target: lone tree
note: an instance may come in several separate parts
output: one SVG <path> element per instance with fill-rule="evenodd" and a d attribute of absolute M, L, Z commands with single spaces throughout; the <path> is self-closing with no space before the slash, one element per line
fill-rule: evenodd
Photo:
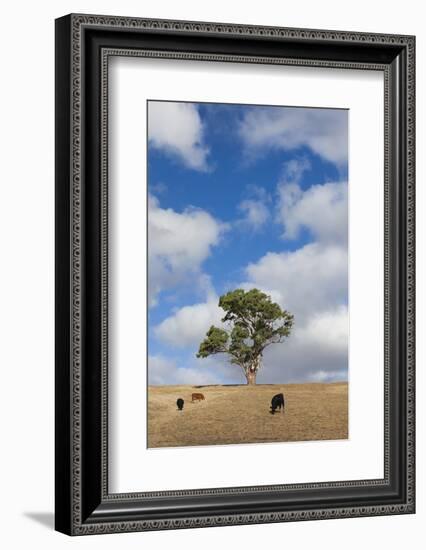
<path fill-rule="evenodd" d="M 246 291 L 242 289 L 236 289 L 220 297 L 219 305 L 226 313 L 222 320 L 226 328 L 218 328 L 212 325 L 200 345 L 197 357 L 205 358 L 211 355 L 222 353 L 229 354 L 230 362 L 241 367 L 246 377 L 248 386 L 256 384 L 256 376 L 262 364 L 262 357 L 264 349 L 271 344 L 280 343 L 289 336 L 293 323 L 293 314 L 281 309 L 279 305 L 272 302 L 269 296 L 257 289 Z"/>

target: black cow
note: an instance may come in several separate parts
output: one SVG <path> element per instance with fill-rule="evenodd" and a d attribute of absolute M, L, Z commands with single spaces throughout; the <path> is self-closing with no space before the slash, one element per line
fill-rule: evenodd
<path fill-rule="evenodd" d="M 179 411 L 183 411 L 182 410 L 184 406 L 184 400 L 182 398 L 178 398 L 176 403 Z"/>
<path fill-rule="evenodd" d="M 281 411 L 281 407 L 283 412 L 284 412 L 285 402 L 283 393 L 278 394 L 274 395 L 271 401 L 271 414 L 275 414 L 276 409 L 280 409 Z"/>

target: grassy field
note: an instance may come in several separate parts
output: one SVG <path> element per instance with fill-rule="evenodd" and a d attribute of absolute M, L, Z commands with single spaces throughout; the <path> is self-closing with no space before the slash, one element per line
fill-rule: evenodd
<path fill-rule="evenodd" d="M 348 438 L 348 383 L 321 384 L 317 383 L 283 385 L 229 386 L 216 385 L 208 386 L 149 386 L 148 395 L 148 447 L 164 447 L 248 443 L 344 439 Z M 284 393 L 286 405 L 284 414 L 278 411 L 273 416 L 269 411 L 272 396 L 280 392 Z M 205 397 L 204 401 L 191 403 L 191 393 L 202 393 Z M 176 401 L 180 397 L 185 400 L 184 410 L 178 411 Z"/>

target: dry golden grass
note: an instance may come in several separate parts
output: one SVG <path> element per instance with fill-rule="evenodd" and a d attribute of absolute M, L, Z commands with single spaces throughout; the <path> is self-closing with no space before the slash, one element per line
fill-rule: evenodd
<path fill-rule="evenodd" d="M 321 384 L 317 383 L 283 385 L 229 386 L 216 385 L 210 386 L 149 386 L 148 395 L 148 447 L 167 447 L 224 444 L 321 440 L 348 439 L 348 383 Z M 270 404 L 272 396 L 280 392 L 284 393 L 286 405 L 284 413 L 277 411 L 274 415 L 270 414 Z M 203 393 L 205 401 L 191 403 L 191 393 Z M 184 410 L 178 411 L 176 401 L 180 397 L 185 400 Z"/>

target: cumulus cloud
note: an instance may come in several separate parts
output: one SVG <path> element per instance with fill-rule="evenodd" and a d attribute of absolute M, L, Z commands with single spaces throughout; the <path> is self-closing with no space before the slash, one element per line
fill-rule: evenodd
<path fill-rule="evenodd" d="M 162 183 L 164 182 L 160 182 L 156 184 L 149 184 L 149 190 L 151 194 L 160 195 L 166 193 L 168 189 L 166 184 Z"/>
<path fill-rule="evenodd" d="M 257 287 L 271 295 L 272 299 L 295 315 L 295 323 L 291 336 L 284 344 L 267 349 L 264 358 L 265 368 L 259 374 L 259 381 L 265 382 L 330 381 L 347 379 L 348 327 L 348 310 L 347 305 L 348 283 L 348 255 L 347 244 L 348 210 L 347 182 L 342 182 L 313 185 L 304 191 L 300 185 L 304 172 L 310 168 L 310 163 L 305 159 L 292 159 L 286 166 L 277 188 L 279 198 L 277 212 L 277 221 L 283 225 L 284 230 L 283 237 L 287 239 L 297 239 L 302 229 L 307 229 L 315 241 L 295 250 L 281 253 L 267 253 L 256 262 L 246 267 L 247 280 L 244 284 L 245 288 Z"/>
<path fill-rule="evenodd" d="M 259 372 L 258 381 L 264 383 L 310 381 L 317 382 L 328 382 L 347 379 L 348 355 L 348 250 L 347 245 L 348 223 L 348 195 L 347 182 L 330 182 L 311 186 L 304 191 L 301 185 L 304 173 L 311 168 L 306 158 L 292 160 L 285 165 L 283 173 L 277 187 L 278 199 L 276 221 L 283 225 L 283 237 L 288 240 L 299 238 L 302 230 L 308 230 L 313 241 L 295 250 L 280 253 L 270 252 L 246 267 L 247 280 L 244 284 L 245 289 L 256 287 L 271 295 L 272 299 L 295 315 L 295 322 L 291 336 L 282 345 L 269 347 L 263 356 L 265 368 Z"/>
<path fill-rule="evenodd" d="M 278 187 L 282 199 L 279 203 L 278 221 L 283 224 L 285 238 L 296 238 L 303 227 L 308 229 L 316 240 L 292 251 L 267 253 L 258 260 L 247 265 L 245 269 L 246 279 L 234 286 L 247 289 L 258 288 L 265 292 L 283 308 L 294 314 L 295 323 L 291 336 L 282 344 L 268 347 L 264 355 L 264 368 L 259 372 L 258 381 L 262 383 L 282 383 L 308 381 L 327 382 L 346 379 L 348 357 L 348 306 L 347 187 L 346 182 L 315 185 L 304 191 L 299 184 L 305 170 L 309 169 L 309 164 L 302 159 L 289 164 Z M 209 285 L 206 301 L 181 308 L 155 328 L 155 336 L 173 348 L 192 348 L 195 355 L 199 344 L 211 324 L 219 325 L 223 313 L 218 306 L 218 296 Z M 206 364 L 206 370 L 212 370 L 212 376 L 218 375 L 217 363 Z M 240 382 L 238 370 L 229 371 L 233 377 L 232 382 Z"/>
<path fill-rule="evenodd" d="M 248 229 L 254 232 L 261 230 L 268 221 L 271 216 L 270 208 L 271 209 L 272 198 L 265 188 L 261 186 L 253 184 L 248 184 L 245 189 L 245 198 L 238 205 L 238 210 L 242 213 L 242 217 L 238 219 L 235 225 L 245 231 Z"/>
<path fill-rule="evenodd" d="M 300 183 L 305 172 L 309 171 L 311 168 L 311 163 L 307 157 L 302 157 L 298 158 L 294 158 L 284 163 L 283 170 L 279 184 L 292 184 L 290 183 L 298 184 Z"/>
<path fill-rule="evenodd" d="M 316 372 L 310 377 L 310 381 L 315 382 L 323 383 L 327 383 L 341 381 L 347 381 L 347 369 L 343 369 L 335 371 L 326 371 L 320 370 Z"/>
<path fill-rule="evenodd" d="M 155 327 L 154 332 L 155 336 L 163 342 L 176 347 L 185 348 L 189 346 L 196 349 L 204 337 L 211 325 L 219 325 L 225 312 L 218 306 L 219 298 L 213 294 L 208 297 L 206 302 L 183 307 Z"/>
<path fill-rule="evenodd" d="M 207 158 L 210 151 L 204 142 L 204 131 L 203 124 L 196 106 L 190 103 L 151 101 L 148 104 L 148 137 L 150 146 L 162 151 L 171 156 L 180 160 L 186 167 L 200 171 L 208 170 Z"/>
<path fill-rule="evenodd" d="M 236 286 L 248 289 L 256 287 L 270 295 L 272 299 L 295 315 L 295 323 L 291 335 L 284 343 L 268 347 L 263 358 L 264 367 L 258 374 L 258 383 L 286 383 L 306 381 L 331 381 L 345 379 L 347 375 L 348 327 L 347 284 L 347 250 L 342 246 L 312 243 L 293 252 L 277 253 L 268 253 L 257 262 L 246 267 L 247 281 Z M 163 342 L 176 349 L 182 348 L 191 349 L 194 355 L 208 328 L 213 324 L 219 325 L 223 312 L 218 306 L 218 298 L 212 291 L 205 301 L 179 309 L 155 328 L 154 334 Z M 203 363 L 204 369 L 224 382 L 243 383 L 239 369 L 218 369 L 219 364 L 216 356 L 213 361 Z"/>
<path fill-rule="evenodd" d="M 309 342 L 317 346 L 321 346 L 333 352 L 345 354 L 347 352 L 349 324 L 348 319 L 348 306 L 343 304 L 337 306 L 335 309 L 313 314 L 304 327 L 303 325 L 297 333 L 297 337 L 304 342 Z"/>
<path fill-rule="evenodd" d="M 194 359 L 188 362 L 188 366 L 178 366 L 175 360 L 169 358 L 162 355 L 150 355 L 148 358 L 148 383 L 151 385 L 178 385 L 182 384 L 199 385 L 231 383 L 236 381 L 243 382 L 243 377 L 241 369 L 233 365 L 228 364 L 221 358 Z"/>
<path fill-rule="evenodd" d="M 148 356 L 148 362 L 149 366 L 148 373 L 148 383 L 151 385 L 161 385 L 165 384 L 172 385 L 189 384 L 194 385 L 213 384 L 220 383 L 221 377 L 212 369 L 206 369 L 190 367 L 178 367 L 174 361 L 168 358 L 158 355 Z"/>
<path fill-rule="evenodd" d="M 342 305 L 330 310 L 317 313 L 306 321 L 298 324 L 297 319 L 291 336 L 282 344 L 272 345 L 266 349 L 263 359 L 263 367 L 258 373 L 258 383 L 291 383 L 307 381 L 318 382 L 329 382 L 347 379 L 348 355 L 348 313 L 347 306 Z M 178 368 L 175 362 L 154 356 L 149 358 L 149 379 L 151 384 L 180 384 L 246 383 L 241 369 L 228 363 L 226 356 L 215 356 L 205 359 L 194 359 L 190 361 L 190 366 Z M 187 346 L 193 348 L 194 354 L 212 320 L 209 318 L 205 326 L 201 321 L 201 317 L 196 318 L 197 330 L 186 332 L 190 323 L 187 316 L 177 316 L 172 330 L 173 336 L 165 339 L 170 345 L 179 348 L 183 339 L 187 338 Z M 197 304 L 200 309 L 207 304 Z"/>
<path fill-rule="evenodd" d="M 296 322 L 301 323 L 314 312 L 326 310 L 333 306 L 343 303 L 347 297 L 348 279 L 347 273 L 348 265 L 348 256 L 345 248 L 334 245 L 324 245 L 320 243 L 311 243 L 292 252 L 274 253 L 268 253 L 257 262 L 248 265 L 246 269 L 248 280 L 245 284 L 246 287 L 257 287 L 269 294 L 284 307 L 296 315 Z"/>
<path fill-rule="evenodd" d="M 259 152 L 265 149 L 279 149 L 287 151 L 297 150 L 306 147 L 324 159 L 338 165 L 342 165 L 347 162 L 348 146 L 348 116 L 345 110 L 309 108 L 298 109 L 298 108 L 269 107 L 264 109 L 254 108 L 247 111 L 239 127 L 239 134 L 247 149 L 253 153 Z"/>
<path fill-rule="evenodd" d="M 313 241 L 296 249 L 283 252 L 269 252 L 245 267 L 243 278 L 232 287 L 258 288 L 266 293 L 283 308 L 294 314 L 295 322 L 291 335 L 283 344 L 269 346 L 263 356 L 264 367 L 258 374 L 258 383 L 329 382 L 347 379 L 348 355 L 348 187 L 345 181 L 327 182 L 303 188 L 303 176 L 310 167 L 309 159 L 301 157 L 288 162 L 277 185 L 277 200 L 273 220 L 282 226 L 284 240 L 295 240 L 307 231 Z M 257 153 L 266 148 L 296 150 L 306 147 L 323 158 L 337 165 L 343 165 L 347 160 L 347 112 L 313 109 L 257 109 L 249 111 L 241 122 L 240 135 L 249 151 Z M 154 335 L 159 341 L 180 353 L 186 349 L 194 358 L 189 365 L 161 363 L 158 358 L 148 367 L 169 383 L 245 383 L 239 368 L 226 366 L 226 357 L 195 360 L 195 353 L 206 332 L 212 324 L 219 325 L 224 312 L 218 307 L 218 295 L 207 280 L 205 300 L 178 309 L 154 328 Z M 151 239 L 157 242 L 152 264 L 156 271 L 153 283 L 168 287 L 178 278 L 187 276 L 189 266 L 199 274 L 201 265 L 228 227 L 204 212 L 189 210 L 181 214 L 163 209 L 155 219 L 157 235 Z M 254 186 L 238 207 L 243 216 L 237 222 L 258 231 L 265 225 L 272 210 L 271 200 L 264 190 Z M 192 234 L 196 238 L 195 249 L 189 242 Z M 157 202 L 151 207 L 161 211 Z M 200 367 L 204 378 L 200 381 Z M 153 287 L 154 296 L 159 292 Z"/>
<path fill-rule="evenodd" d="M 346 306 L 338 306 L 337 308 L 315 314 L 313 318 L 301 323 L 296 322 L 291 335 L 283 344 L 272 345 L 266 349 L 263 358 L 263 368 L 258 372 L 258 383 L 278 383 L 317 382 L 333 382 L 347 379 L 348 358 L 347 354 L 348 344 L 348 312 Z"/>
<path fill-rule="evenodd" d="M 248 227 L 255 231 L 259 230 L 264 226 L 268 219 L 269 215 L 269 211 L 265 203 L 260 200 L 246 199 L 239 204 L 238 209 L 243 212 L 244 216 L 241 221 L 243 225 Z"/>
<path fill-rule="evenodd" d="M 202 262 L 210 255 L 212 247 L 218 244 L 228 226 L 217 220 L 204 210 L 189 208 L 181 213 L 168 209 L 161 208 L 157 198 L 150 195 L 148 209 L 148 238 L 149 278 L 148 287 L 150 304 L 155 305 L 158 295 L 162 290 L 171 288 L 181 283 L 188 277 L 195 274 L 199 276 Z"/>
<path fill-rule="evenodd" d="M 248 281 L 244 284 L 247 288 L 255 286 L 270 294 L 273 300 L 295 315 L 295 323 L 291 335 L 282 345 L 272 346 L 265 351 L 264 358 L 265 367 L 259 374 L 258 381 L 264 383 L 310 381 L 331 381 L 347 379 L 348 349 L 348 308 L 347 303 L 348 281 L 348 259 L 347 248 L 338 244 L 314 242 L 292 252 L 278 253 L 268 253 L 257 262 L 247 266 Z"/>
<path fill-rule="evenodd" d="M 325 242 L 337 242 L 346 243 L 348 236 L 348 190 L 347 181 L 326 183 L 319 185 L 314 185 L 305 191 L 296 183 L 283 183 L 278 186 L 279 199 L 278 212 L 278 219 L 284 228 L 283 238 L 294 239 L 298 237 L 302 228 L 307 228 L 318 241 Z"/>

